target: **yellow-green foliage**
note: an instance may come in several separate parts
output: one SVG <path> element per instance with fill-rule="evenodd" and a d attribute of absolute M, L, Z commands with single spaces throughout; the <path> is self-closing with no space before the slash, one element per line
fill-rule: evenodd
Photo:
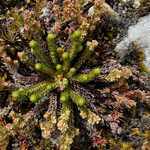
<path fill-rule="evenodd" d="M 47 44 L 49 52 L 49 56 L 44 52 L 42 50 L 40 45 L 37 41 L 33 40 L 29 41 L 29 45 L 31 52 L 39 62 L 35 63 L 31 60 L 27 54 L 20 52 L 18 54 L 19 58 L 25 63 L 31 67 L 34 67 L 35 71 L 46 75 L 48 78 L 41 82 L 33 86 L 26 87 L 26 86 L 21 87 L 12 93 L 12 96 L 15 101 L 19 100 L 23 101 L 28 98 L 31 102 L 36 103 L 40 102 L 44 97 L 48 97 L 48 94 L 52 92 L 55 88 L 56 93 L 60 93 L 59 101 L 55 100 L 59 103 L 60 102 L 62 106 L 59 118 L 57 118 L 53 111 L 53 109 L 44 114 L 45 121 L 43 121 L 39 124 L 41 129 L 43 138 L 47 139 L 50 137 L 54 127 L 57 125 L 58 130 L 60 130 L 63 136 L 59 136 L 56 143 L 60 145 L 60 149 L 65 150 L 69 150 L 75 136 L 79 134 L 79 130 L 72 126 L 72 103 L 75 103 L 81 112 L 81 117 L 87 120 L 88 123 L 92 125 L 97 124 L 101 121 L 101 118 L 86 108 L 86 99 L 77 92 L 73 90 L 70 83 L 74 82 L 75 83 L 87 83 L 92 81 L 98 77 L 101 72 L 101 68 L 97 67 L 85 73 L 77 74 L 82 65 L 89 60 L 91 56 L 95 53 L 94 50 L 98 43 L 96 40 L 88 41 L 84 50 L 83 47 L 83 43 L 84 39 L 82 35 L 80 30 L 77 30 L 72 33 L 71 38 L 71 46 L 70 50 L 66 51 L 61 48 L 57 46 L 56 36 L 52 33 L 48 34 L 47 39 Z M 78 58 L 79 53 L 82 55 Z M 66 142 L 60 142 L 65 140 L 66 138 Z"/>
<path fill-rule="evenodd" d="M 90 41 L 87 42 L 87 46 L 85 50 L 83 50 L 82 46 L 83 38 L 80 31 L 78 29 L 76 32 L 75 30 L 71 36 L 71 39 L 72 45 L 69 51 L 63 52 L 63 53 L 60 60 L 57 51 L 56 36 L 53 34 L 48 34 L 47 39 L 47 43 L 49 50 L 49 57 L 42 51 L 40 46 L 38 42 L 34 40 L 30 41 L 29 45 L 31 49 L 31 53 L 41 62 L 35 64 L 35 69 L 38 71 L 48 75 L 53 78 L 53 81 L 49 80 L 47 80 L 32 87 L 22 87 L 12 93 L 12 97 L 16 100 L 20 99 L 24 100 L 26 97 L 30 97 L 30 101 L 34 102 L 38 102 L 43 97 L 54 89 L 59 89 L 62 93 L 60 99 L 61 102 L 64 102 L 71 98 L 77 105 L 82 106 L 86 103 L 85 102 L 84 98 L 80 96 L 77 92 L 73 91 L 69 85 L 70 80 L 77 82 L 85 83 L 89 82 L 93 80 L 100 75 L 101 71 L 100 68 L 96 68 L 84 74 L 76 75 L 76 71 L 85 63 L 94 52 L 95 47 L 99 44 L 94 40 L 90 42 Z M 71 65 L 72 62 L 76 56 L 80 51 L 84 51 L 83 52 L 80 58 L 78 59 L 73 67 Z M 29 61 L 24 59 L 24 63 Z M 19 52 L 18 55 L 20 54 Z"/>
<path fill-rule="evenodd" d="M 7 20 L 8 24 L 7 28 L 9 32 L 8 33 L 2 32 L 6 40 L 7 37 L 7 40 L 11 41 L 15 40 L 16 41 L 21 39 L 15 39 L 16 38 L 16 34 L 19 30 L 21 32 L 22 36 L 25 40 L 31 40 L 36 35 L 40 34 L 42 35 L 44 30 L 43 27 L 40 22 L 39 16 L 40 16 L 42 12 L 42 8 L 44 7 L 46 3 L 45 2 L 40 0 L 36 0 L 36 3 L 34 3 L 34 8 L 33 6 L 34 13 L 31 13 L 31 10 L 28 9 L 23 7 L 19 9 L 15 7 L 12 9 L 7 11 L 5 15 L 5 17 Z M 0 16 L 0 18 L 4 19 L 4 16 Z"/>

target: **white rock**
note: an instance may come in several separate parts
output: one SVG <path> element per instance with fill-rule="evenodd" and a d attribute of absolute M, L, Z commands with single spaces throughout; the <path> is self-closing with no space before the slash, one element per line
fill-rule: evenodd
<path fill-rule="evenodd" d="M 121 52 L 120 50 L 127 50 L 130 43 L 133 42 L 133 41 L 138 43 L 144 51 L 145 55 L 145 57 L 144 62 L 149 69 L 150 69 L 150 14 L 146 16 L 141 18 L 137 24 L 133 26 L 129 27 L 127 34 L 127 36 L 119 43 L 117 45 L 115 49 L 117 51 L 121 53 L 123 53 L 123 51 Z"/>

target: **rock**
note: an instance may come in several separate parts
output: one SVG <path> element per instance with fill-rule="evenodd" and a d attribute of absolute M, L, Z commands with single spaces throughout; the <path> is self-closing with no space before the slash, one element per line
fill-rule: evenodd
<path fill-rule="evenodd" d="M 136 25 L 130 26 L 127 32 L 127 36 L 120 42 L 117 44 L 116 48 L 115 48 L 117 52 L 119 52 L 122 56 L 123 58 L 124 54 L 125 53 L 126 53 L 130 44 L 130 43 L 135 42 L 139 44 L 139 45 L 143 50 L 145 54 L 144 63 L 148 68 L 149 70 L 150 68 L 150 14 L 146 16 L 139 19 L 138 23 Z"/>

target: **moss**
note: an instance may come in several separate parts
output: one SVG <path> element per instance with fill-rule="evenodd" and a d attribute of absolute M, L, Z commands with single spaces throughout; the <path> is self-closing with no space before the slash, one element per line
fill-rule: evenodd
<path fill-rule="evenodd" d="M 142 62 L 138 62 L 138 66 L 142 74 L 143 73 L 148 73 L 149 71 L 148 67 Z"/>
<path fill-rule="evenodd" d="M 122 150 L 133 150 L 132 146 L 128 143 L 123 143 L 122 146 Z"/>

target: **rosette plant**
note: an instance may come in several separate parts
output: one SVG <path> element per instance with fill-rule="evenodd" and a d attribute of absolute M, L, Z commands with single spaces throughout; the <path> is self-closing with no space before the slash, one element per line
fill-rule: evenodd
<path fill-rule="evenodd" d="M 22 86 L 13 92 L 12 96 L 15 101 L 23 101 L 29 98 L 31 102 L 41 104 L 39 103 L 46 100 L 44 99 L 49 99 L 49 103 L 51 106 L 51 111 L 49 108 L 44 115 L 45 121 L 40 123 L 41 128 L 43 137 L 47 139 L 51 138 L 51 131 L 58 130 L 57 129 L 63 133 L 63 136 L 59 136 L 58 141 L 59 145 L 61 145 L 61 149 L 68 149 L 73 141 L 72 139 L 80 132 L 73 125 L 74 123 L 73 116 L 75 116 L 74 107 L 79 109 L 81 118 L 86 119 L 88 123 L 92 125 L 100 123 L 101 118 L 90 110 L 86 105 L 86 97 L 81 96 L 79 92 L 74 90 L 74 85 L 79 84 L 86 84 L 96 79 L 101 73 L 101 69 L 98 67 L 81 72 L 82 68 L 85 63 L 91 59 L 91 57 L 96 55 L 94 51 L 95 48 L 98 44 L 97 40 L 87 41 L 85 48 L 83 47 L 84 37 L 79 29 L 74 31 L 70 37 L 71 44 L 71 48 L 69 50 L 65 50 L 62 48 L 57 46 L 56 36 L 51 33 L 47 35 L 47 46 L 49 51 L 49 55 L 43 51 L 40 45 L 37 41 L 33 40 L 29 42 L 29 46 L 31 50 L 32 57 L 37 58 L 34 60 L 28 55 L 23 52 L 18 52 L 18 56 L 22 62 L 28 65 L 41 75 L 42 78 L 40 82 L 32 86 Z M 67 142 L 61 143 L 65 140 L 59 140 L 62 138 L 69 138 Z M 58 96 L 55 99 L 51 93 L 56 93 L 54 94 Z M 57 107 L 53 106 L 57 103 Z"/>
<path fill-rule="evenodd" d="M 78 71 L 81 67 L 91 56 L 94 52 L 95 47 L 99 44 L 96 40 L 92 40 L 91 42 L 87 41 L 86 48 L 87 49 L 83 50 L 82 42 L 83 44 L 83 38 L 80 31 L 76 30 L 71 36 L 71 43 L 72 41 L 71 49 L 68 51 L 64 51 L 61 47 L 57 47 L 56 40 L 56 36 L 53 34 L 48 34 L 47 39 L 47 43 L 49 51 L 49 56 L 46 55 L 40 48 L 40 46 L 37 41 L 34 40 L 30 41 L 29 45 L 31 49 L 31 53 L 41 62 L 33 64 L 32 60 L 29 59 L 29 57 L 23 60 L 23 57 L 22 60 L 27 62 L 32 65 L 30 66 L 35 66 L 36 71 L 43 73 L 50 77 L 50 78 L 44 80 L 40 83 L 30 87 L 26 87 L 26 86 L 20 88 L 12 93 L 12 96 L 15 100 L 20 99 L 25 99 L 26 97 L 30 97 L 30 101 L 36 103 L 41 100 L 44 96 L 56 88 L 61 93 L 60 96 L 60 101 L 61 103 L 68 102 L 70 98 L 75 104 L 79 106 L 83 106 L 86 102 L 86 100 L 73 90 L 71 88 L 71 84 L 69 84 L 75 82 L 82 83 L 87 83 L 93 80 L 100 75 L 101 71 L 101 69 L 97 67 L 93 69 L 86 73 L 81 74 L 77 74 Z M 82 52 L 81 56 L 76 61 L 74 65 L 72 67 L 72 63 L 76 58 L 77 54 L 79 53 Z M 17 54 L 20 55 L 20 53 Z"/>

